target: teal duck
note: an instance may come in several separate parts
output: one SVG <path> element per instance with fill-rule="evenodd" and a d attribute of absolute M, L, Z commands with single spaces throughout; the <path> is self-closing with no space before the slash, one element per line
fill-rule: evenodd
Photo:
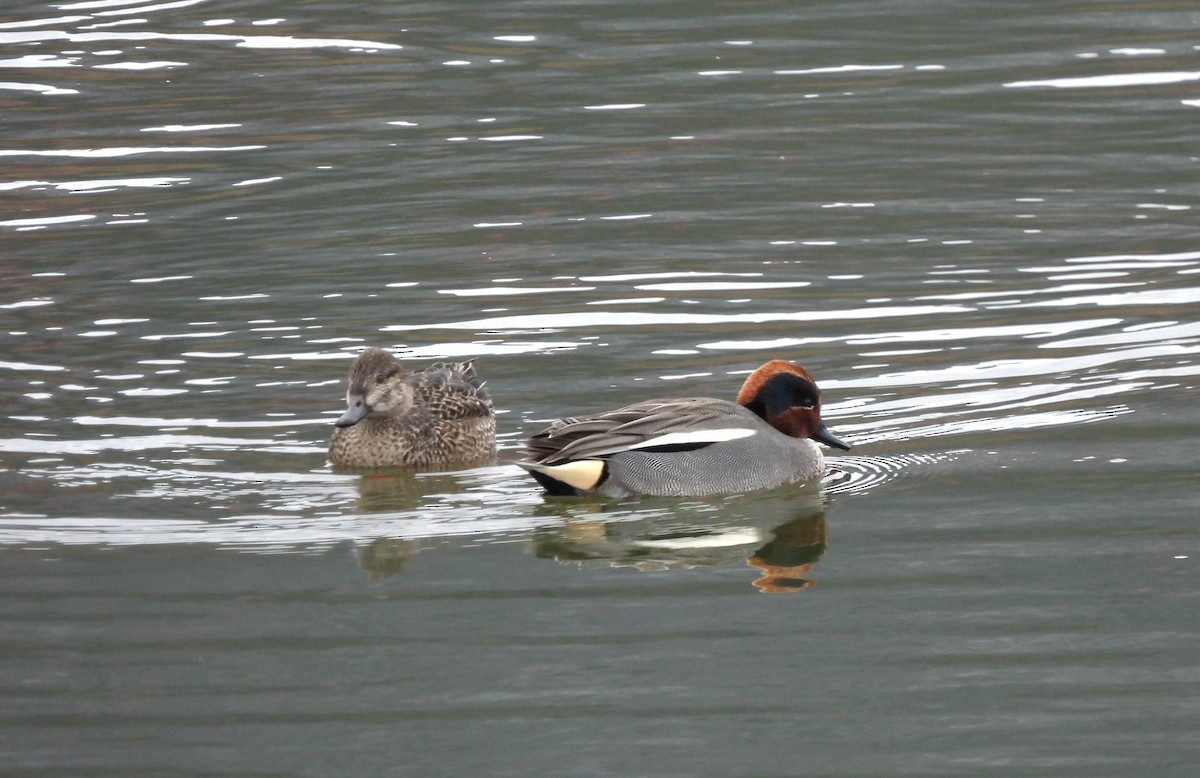
<path fill-rule="evenodd" d="M 744 492 L 817 479 L 824 473 L 824 456 L 813 440 L 845 451 L 851 447 L 832 434 L 820 419 L 821 394 L 813 378 L 804 368 L 783 360 L 772 360 L 754 371 L 745 381 L 735 402 L 707 397 L 691 397 L 648 400 L 594 415 L 558 421 L 526 441 L 527 461 L 519 462 L 549 494 L 618 497 L 637 495 L 694 496 Z"/>

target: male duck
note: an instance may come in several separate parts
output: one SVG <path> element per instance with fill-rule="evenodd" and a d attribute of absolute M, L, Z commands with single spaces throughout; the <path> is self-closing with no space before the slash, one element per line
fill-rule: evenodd
<path fill-rule="evenodd" d="M 550 494 L 619 497 L 634 495 L 697 496 L 764 489 L 817 478 L 825 471 L 822 451 L 808 438 L 847 451 L 850 447 L 827 430 L 820 417 L 821 394 L 812 376 L 801 366 L 775 359 L 754 371 L 745 381 L 735 402 L 702 397 L 649 400 L 595 415 L 558 421 L 525 442 L 530 460 L 520 463 Z"/>
<path fill-rule="evenodd" d="M 348 373 L 347 411 L 338 419 L 329 444 L 328 458 L 333 465 L 355 467 L 435 467 L 480 461 L 493 455 L 495 448 L 495 418 L 492 402 L 481 379 L 476 375 L 472 362 L 436 364 L 423 371 L 411 372 L 404 369 L 393 355 L 380 348 L 366 348 L 358 357 Z"/>

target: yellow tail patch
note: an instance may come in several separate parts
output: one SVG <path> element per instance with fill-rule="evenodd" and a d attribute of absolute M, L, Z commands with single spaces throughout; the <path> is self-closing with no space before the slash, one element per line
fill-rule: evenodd
<path fill-rule="evenodd" d="M 604 475 L 605 461 L 597 459 L 585 459 L 571 461 L 555 465 L 541 465 L 529 463 L 521 463 L 524 468 L 535 470 L 555 480 L 581 491 L 588 491 L 596 487 L 601 481 Z"/>

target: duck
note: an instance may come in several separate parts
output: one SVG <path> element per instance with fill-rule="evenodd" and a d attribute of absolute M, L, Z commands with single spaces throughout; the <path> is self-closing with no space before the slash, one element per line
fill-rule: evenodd
<path fill-rule="evenodd" d="M 496 425 L 494 407 L 484 382 L 476 373 L 473 361 L 435 364 L 421 371 L 407 371 L 393 354 L 381 348 L 372 347 L 362 350 L 349 370 L 346 395 L 347 409 L 336 422 L 328 446 L 328 461 L 335 466 L 361 468 L 401 467 L 406 468 L 436 468 L 482 461 L 494 456 Z"/>
<path fill-rule="evenodd" d="M 549 495 L 617 497 L 648 496 L 702 496 L 747 492 L 818 479 L 824 472 L 825 458 L 817 443 L 847 451 L 851 447 L 828 430 L 821 418 L 821 394 L 811 374 L 798 364 L 776 358 L 762 365 L 748 376 L 734 401 L 707 397 L 687 397 L 651 399 L 596 414 L 556 421 L 524 442 L 527 459 L 516 463 L 527 471 Z"/>

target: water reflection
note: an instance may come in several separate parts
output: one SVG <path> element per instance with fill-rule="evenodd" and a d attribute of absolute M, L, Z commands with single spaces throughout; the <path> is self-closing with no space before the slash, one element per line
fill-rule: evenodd
<path fill-rule="evenodd" d="M 815 510 L 808 516 L 803 515 L 772 530 L 774 537 L 746 559 L 748 565 L 761 571 L 761 576 L 752 583 L 755 587 L 765 593 L 785 593 L 807 588 L 813 585 L 815 579 L 809 577 L 813 566 L 821 557 L 827 547 L 827 528 L 824 510 Z"/>
<path fill-rule="evenodd" d="M 372 514 L 417 511 L 426 502 L 431 494 L 447 493 L 457 491 L 461 488 L 461 477 L 464 471 L 447 468 L 442 470 L 420 471 L 398 468 L 381 470 L 346 468 L 339 467 L 334 471 L 342 475 L 355 474 L 354 485 L 357 492 L 354 509 L 362 514 Z"/>
<path fill-rule="evenodd" d="M 381 580 L 391 578 L 400 574 L 411 557 L 420 551 L 419 541 L 394 538 L 376 538 L 365 545 L 358 547 L 355 552 L 360 566 L 372 580 Z"/>
<path fill-rule="evenodd" d="M 813 585 L 812 568 L 826 549 L 827 537 L 824 496 L 818 489 L 811 488 L 777 490 L 769 495 L 743 496 L 710 501 L 678 503 L 648 499 L 633 503 L 592 503 L 569 499 L 548 498 L 541 513 L 558 517 L 555 523 L 539 527 L 533 534 L 533 549 L 536 557 L 580 565 L 598 564 L 647 572 L 658 572 L 743 563 L 760 573 L 752 586 L 765 593 L 793 592 Z"/>

